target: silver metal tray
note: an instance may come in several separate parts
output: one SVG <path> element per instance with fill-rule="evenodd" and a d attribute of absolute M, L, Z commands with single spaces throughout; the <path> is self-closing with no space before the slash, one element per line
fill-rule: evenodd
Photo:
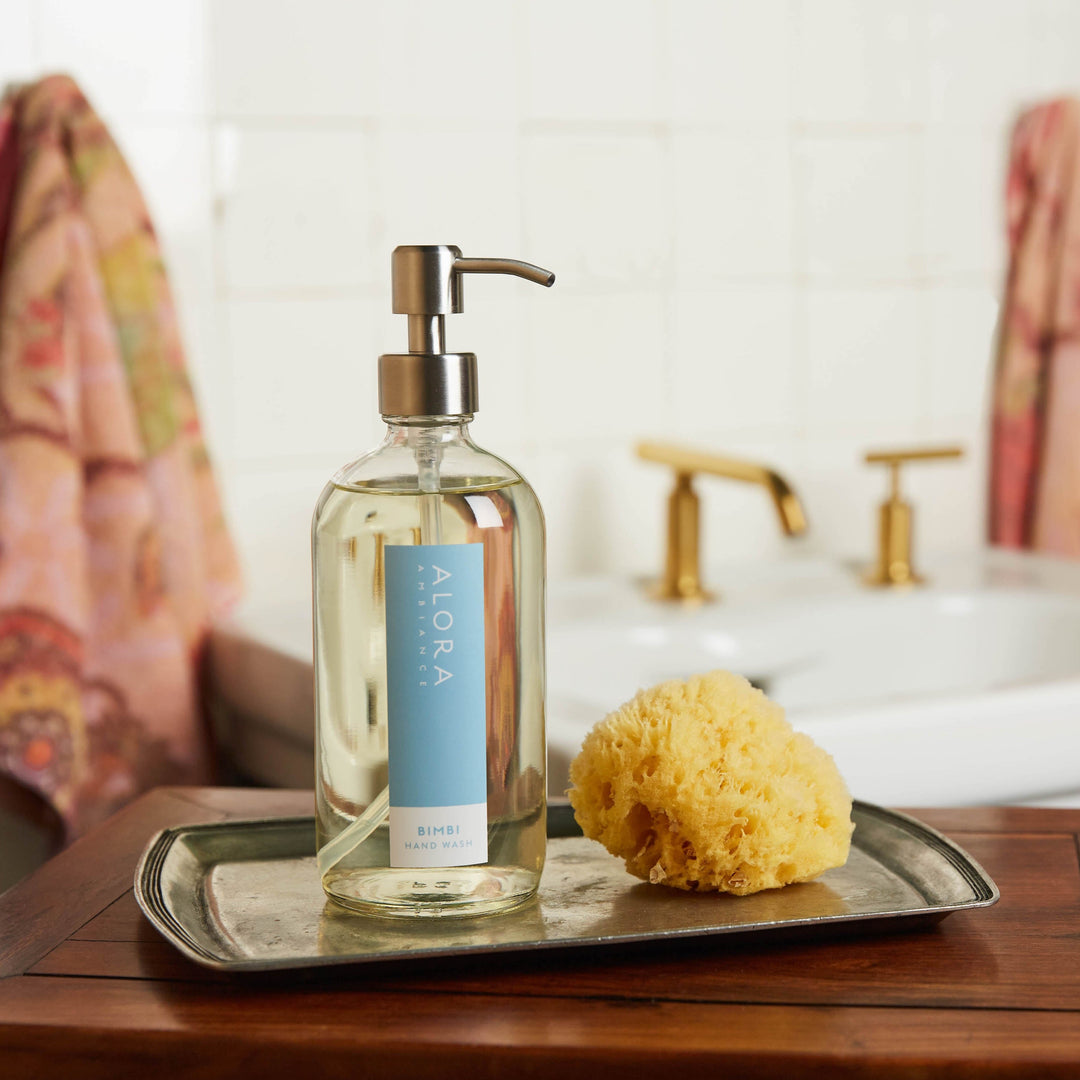
<path fill-rule="evenodd" d="M 459 919 L 386 920 L 347 912 L 325 899 L 315 866 L 313 818 L 278 819 L 173 827 L 158 834 L 143 853 L 135 877 L 135 896 L 146 916 L 184 955 L 209 968 L 232 971 L 258 971 L 554 948 L 609 946 L 641 941 L 787 930 L 802 933 L 834 933 L 844 929 L 899 929 L 937 920 L 957 910 L 990 906 L 1000 897 L 996 885 L 968 855 L 948 839 L 913 818 L 856 801 L 853 816 L 856 825 L 849 862 L 811 882 L 741 897 L 687 893 L 641 883 L 598 844 L 581 836 L 568 805 L 550 807 L 548 856 L 537 901 L 505 915 Z"/>

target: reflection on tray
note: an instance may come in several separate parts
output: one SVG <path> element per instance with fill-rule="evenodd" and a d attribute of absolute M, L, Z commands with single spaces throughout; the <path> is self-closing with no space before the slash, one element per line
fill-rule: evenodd
<path fill-rule="evenodd" d="M 227 970 L 265 970 L 558 947 L 590 947 L 687 937 L 786 930 L 814 933 L 835 931 L 862 921 L 881 929 L 938 919 L 952 911 L 994 904 L 999 893 L 991 880 L 964 852 L 940 835 L 907 817 L 857 802 L 851 855 L 845 867 L 828 871 L 817 881 L 741 897 L 681 892 L 639 882 L 597 844 L 576 835 L 565 810 L 554 810 L 548 856 L 538 900 L 519 910 L 494 917 L 388 920 L 344 911 L 325 899 L 315 867 L 311 819 L 223 823 L 168 829 L 154 839 L 142 858 L 136 882 L 136 897 L 147 916 L 178 949 L 204 965 Z"/>

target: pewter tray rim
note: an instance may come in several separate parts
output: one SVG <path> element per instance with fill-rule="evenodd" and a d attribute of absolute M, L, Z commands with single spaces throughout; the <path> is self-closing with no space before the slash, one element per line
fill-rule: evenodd
<path fill-rule="evenodd" d="M 890 865 L 888 849 L 875 854 L 864 844 L 866 833 L 890 832 L 937 862 L 937 869 L 954 872 L 971 894 L 965 896 L 929 893 L 922 905 L 747 923 L 716 922 L 708 925 L 674 926 L 652 931 L 563 937 L 538 940 L 432 946 L 430 942 L 392 952 L 352 952 L 280 958 L 255 957 L 239 959 L 224 954 L 205 926 L 186 921 L 164 895 L 162 872 L 170 854 L 179 845 L 195 846 L 239 834 L 252 843 L 242 861 L 259 860 L 258 833 L 292 831 L 312 838 L 311 850 L 281 858 L 292 859 L 314 856 L 314 818 L 310 816 L 269 817 L 172 826 L 159 831 L 147 844 L 135 872 L 134 893 L 140 909 L 157 930 L 186 957 L 205 967 L 224 972 L 264 972 L 400 961 L 430 960 L 481 953 L 521 953 L 539 949 L 596 947 L 725 935 L 741 936 L 781 931 L 836 933 L 853 923 L 866 930 L 895 930 L 935 923 L 954 912 L 992 906 L 1001 897 L 998 887 L 980 865 L 955 842 L 912 816 L 855 799 L 852 812 L 856 826 L 851 845 L 904 881 L 902 866 Z M 567 803 L 548 807 L 548 837 L 554 841 L 582 837 Z M 486 928 L 515 914 L 503 915 L 451 920 L 456 927 L 470 924 Z M 200 865 L 203 875 L 181 884 L 196 893 L 208 867 L 219 865 L 212 860 Z M 381 927 L 387 920 L 349 913 L 346 918 Z M 614 859 L 596 844 L 597 859 Z M 645 888 L 628 874 L 626 887 Z M 674 890 L 657 889 L 657 899 Z M 204 909 L 202 914 L 209 922 L 214 912 Z M 704 894 L 690 894 L 700 901 Z"/>

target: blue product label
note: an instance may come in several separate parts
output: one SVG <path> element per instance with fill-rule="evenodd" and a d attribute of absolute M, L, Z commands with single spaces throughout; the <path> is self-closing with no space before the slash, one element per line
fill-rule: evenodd
<path fill-rule="evenodd" d="M 483 544 L 391 546 L 385 547 L 385 581 L 391 866 L 429 867 L 479 864 L 487 861 L 486 673 Z"/>

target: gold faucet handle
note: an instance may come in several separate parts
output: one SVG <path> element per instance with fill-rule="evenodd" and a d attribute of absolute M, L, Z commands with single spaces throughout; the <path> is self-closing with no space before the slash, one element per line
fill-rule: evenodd
<path fill-rule="evenodd" d="M 734 479 L 757 480 L 761 471 L 761 467 L 745 461 L 707 453 L 673 444 L 642 441 L 637 444 L 636 452 L 641 459 L 669 466 L 677 472 L 692 475 L 700 472 Z"/>
<path fill-rule="evenodd" d="M 953 459 L 962 457 L 964 453 L 964 447 L 954 445 L 950 446 L 893 450 L 868 451 L 865 455 L 865 463 L 870 464 L 884 464 L 892 466 L 898 466 L 908 462 Z"/>
<path fill-rule="evenodd" d="M 912 567 L 912 543 L 913 527 L 911 506 L 901 498 L 899 486 L 900 467 L 906 463 L 956 459 L 964 456 L 963 446 L 948 446 L 874 451 L 866 452 L 864 461 L 868 464 L 884 464 L 890 468 L 890 493 L 879 511 L 878 564 L 869 570 L 863 578 L 868 584 L 886 586 L 921 584 L 922 579 Z"/>

